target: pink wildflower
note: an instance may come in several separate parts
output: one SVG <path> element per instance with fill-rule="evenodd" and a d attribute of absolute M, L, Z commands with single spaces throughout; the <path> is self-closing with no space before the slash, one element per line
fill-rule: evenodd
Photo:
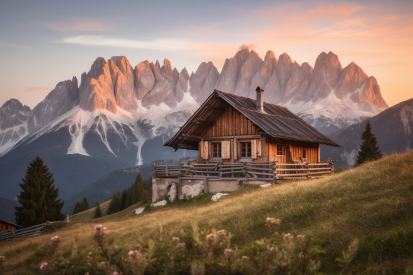
<path fill-rule="evenodd" d="M 47 266 L 49 264 L 46 262 L 42 262 L 40 268 L 41 270 Z"/>
<path fill-rule="evenodd" d="M 231 257 L 234 253 L 235 252 L 231 249 L 225 249 L 224 253 L 226 257 Z"/>
<path fill-rule="evenodd" d="M 180 240 L 178 237 L 172 237 L 172 241 L 178 243 Z"/>
<path fill-rule="evenodd" d="M 134 251 L 129 251 L 128 254 L 130 256 L 134 254 Z"/>
<path fill-rule="evenodd" d="M 95 231 L 101 230 L 103 226 L 101 225 L 96 225 L 94 228 Z"/>
<path fill-rule="evenodd" d="M 59 236 L 55 236 L 51 238 L 51 241 L 58 241 L 59 240 Z"/>
<path fill-rule="evenodd" d="M 220 235 L 226 235 L 227 231 L 226 233 L 226 230 L 222 229 L 224 230 L 221 230 L 217 231 L 217 234 Z"/>
<path fill-rule="evenodd" d="M 116 275 L 118 275 L 118 273 L 119 272 L 115 271 L 111 274 Z"/>
<path fill-rule="evenodd" d="M 288 233 L 284 235 L 284 240 L 288 241 L 292 239 L 294 237 L 289 233 Z"/>
<path fill-rule="evenodd" d="M 298 240 L 300 241 L 304 241 L 305 237 L 305 235 L 297 235 Z"/>
<path fill-rule="evenodd" d="M 206 236 L 206 240 L 212 241 L 216 239 L 216 235 L 212 233 Z"/>
<path fill-rule="evenodd" d="M 184 248 L 185 247 L 185 243 L 177 243 L 177 246 L 175 247 L 180 248 Z"/>
<path fill-rule="evenodd" d="M 88 256 L 92 256 L 92 252 L 90 252 L 89 251 Z"/>
<path fill-rule="evenodd" d="M 278 217 L 274 218 L 269 218 L 268 216 L 267 221 L 267 223 L 271 224 L 275 224 L 278 225 L 282 222 L 281 221 Z"/>
<path fill-rule="evenodd" d="M 103 231 L 107 231 L 107 227 L 103 227 Z"/>
<path fill-rule="evenodd" d="M 5 258 L 5 256 L 0 256 L 0 260 L 4 260 Z"/>
<path fill-rule="evenodd" d="M 249 258 L 248 256 L 242 256 L 242 260 L 245 262 L 248 262 Z"/>

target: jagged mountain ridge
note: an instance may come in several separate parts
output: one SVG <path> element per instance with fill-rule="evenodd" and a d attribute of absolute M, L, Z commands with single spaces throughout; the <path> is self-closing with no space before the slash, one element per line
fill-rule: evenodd
<path fill-rule="evenodd" d="M 119 109 L 132 113 L 147 109 L 154 105 L 158 106 L 163 103 L 170 108 L 174 108 L 183 98 L 189 87 L 190 94 L 198 104 L 202 103 L 215 88 L 223 91 L 254 98 L 256 85 L 265 88 L 265 101 L 286 106 L 322 132 L 327 133 L 357 122 L 377 114 L 388 107 L 381 95 L 380 89 L 374 77 L 369 77 L 353 62 L 343 69 L 337 56 L 333 52 L 319 54 L 314 69 L 306 62 L 300 65 L 284 53 L 277 59 L 272 51 L 268 51 L 263 61 L 254 50 L 242 49 L 232 58 L 226 60 L 220 74 L 212 62 L 201 63 L 197 70 L 189 76 L 185 68 L 180 73 L 176 68 L 172 69 L 171 61 L 165 59 L 162 68 L 158 62 L 142 61 L 133 68 L 126 57 L 118 56 L 106 60 L 100 57 L 95 60 L 89 72 L 82 74 L 80 86 L 76 77 L 59 83 L 32 111 L 16 100 L 6 102 L 0 110 L 0 121 L 8 121 L 0 125 L 0 155 L 3 154 L 23 137 L 39 129 L 77 106 L 84 111 L 105 110 L 117 114 Z M 10 124 L 11 119 L 16 120 L 13 112 L 20 112 L 20 118 Z"/>
<path fill-rule="evenodd" d="M 306 62 L 301 65 L 294 61 L 285 53 L 277 59 L 272 51 L 268 51 L 263 61 L 254 50 L 242 49 L 233 58 L 227 59 L 220 74 L 216 70 L 211 63 L 202 63 L 190 80 L 191 87 L 190 91 L 192 96 L 200 103 L 207 97 L 212 90 L 205 87 L 213 87 L 226 92 L 248 97 L 255 98 L 255 87 L 260 86 L 265 88 L 264 101 L 285 106 L 322 132 L 327 133 L 357 122 L 377 114 L 388 107 L 381 94 L 379 85 L 374 77 L 369 77 L 353 62 L 343 69 L 337 55 L 331 52 L 327 54 L 323 52 L 317 58 L 314 69 Z"/>
<path fill-rule="evenodd" d="M 391 107 L 370 119 L 373 134 L 377 137 L 379 146 L 382 152 L 386 155 L 397 153 L 403 153 L 413 150 L 413 98 Z M 335 165 L 336 168 L 341 167 L 349 168 L 354 166 L 360 146 L 362 142 L 361 137 L 362 132 L 365 130 L 367 120 L 351 125 L 327 136 L 342 147 L 338 148 L 327 146 L 322 146 L 321 151 L 321 159 L 331 158 L 338 161 Z"/>

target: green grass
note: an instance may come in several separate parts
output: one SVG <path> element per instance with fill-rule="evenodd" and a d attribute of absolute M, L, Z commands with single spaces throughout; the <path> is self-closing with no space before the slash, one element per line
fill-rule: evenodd
<path fill-rule="evenodd" d="M 127 247 L 137 243 L 138 239 L 165 237 L 169 238 L 182 229 L 191 229 L 191 222 L 197 222 L 200 228 L 226 229 L 234 235 L 232 242 L 248 253 L 253 253 L 253 243 L 257 240 L 269 237 L 271 233 L 265 225 L 265 217 L 279 217 L 282 221 L 278 233 L 286 233 L 312 235 L 318 245 L 328 252 L 320 256 L 322 273 L 337 274 L 342 270 L 335 260 L 354 238 L 360 239 L 359 251 L 347 270 L 348 274 L 401 274 L 413 258 L 413 152 L 390 156 L 381 160 L 363 165 L 355 169 L 347 170 L 327 178 L 302 181 L 282 181 L 268 188 L 250 186 L 224 197 L 218 202 L 211 202 L 212 194 L 204 194 L 193 199 L 147 210 L 141 215 L 134 215 L 134 209 L 141 206 L 136 205 L 118 213 L 93 220 L 93 209 L 71 217 L 71 224 L 52 233 L 37 237 L 12 241 L 0 244 L 0 254 L 8 257 L 5 264 L 6 272 L 24 274 L 30 264 L 38 264 L 41 259 L 35 253 L 35 248 L 49 242 L 51 235 L 60 235 L 64 251 L 77 240 L 80 247 L 92 245 L 93 226 L 98 223 L 103 224 L 117 236 L 115 243 Z"/>

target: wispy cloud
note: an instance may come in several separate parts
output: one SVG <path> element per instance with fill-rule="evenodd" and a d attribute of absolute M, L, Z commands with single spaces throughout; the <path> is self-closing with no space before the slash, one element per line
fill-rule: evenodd
<path fill-rule="evenodd" d="M 159 50 L 174 51 L 179 50 L 183 50 L 196 44 L 185 39 L 177 39 L 169 38 L 149 40 L 135 40 L 123 38 L 119 38 L 103 36 L 82 35 L 80 36 L 73 36 L 62 39 L 60 43 L 81 45 L 88 46 L 116 47 L 121 48 L 133 48 L 140 49 Z"/>
<path fill-rule="evenodd" d="M 25 92 L 48 92 L 54 89 L 54 87 L 29 87 L 23 90 Z"/>
<path fill-rule="evenodd" d="M 46 24 L 46 27 L 62 32 L 77 31 L 93 31 L 97 32 L 109 30 L 111 28 L 110 27 L 100 22 L 82 21 L 83 22 L 79 22 L 70 24 Z"/>
<path fill-rule="evenodd" d="M 18 48 L 30 48 L 28 47 L 19 45 L 13 44 L 2 42 L 0 42 L 1 47 L 2 46 L 6 46 Z"/>

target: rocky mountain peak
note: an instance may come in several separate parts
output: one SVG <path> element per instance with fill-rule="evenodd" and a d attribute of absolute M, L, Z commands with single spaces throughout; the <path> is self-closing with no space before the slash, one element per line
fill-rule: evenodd
<path fill-rule="evenodd" d="M 160 64 L 158 60 L 156 60 L 155 65 L 160 71 L 161 66 L 160 68 Z"/>
<path fill-rule="evenodd" d="M 274 60 L 274 58 L 277 62 L 277 60 L 274 53 L 270 50 L 268 51 L 267 52 L 265 56 L 264 61 Z"/>
<path fill-rule="evenodd" d="M 284 53 L 280 55 L 278 59 L 278 65 L 283 66 L 290 65 L 288 64 L 293 64 L 293 62 L 291 58 L 287 53 Z"/>
<path fill-rule="evenodd" d="M 191 78 L 190 77 L 188 73 L 186 68 L 184 67 L 181 71 L 180 73 L 187 79 Z"/>
<path fill-rule="evenodd" d="M 104 67 L 106 64 L 106 60 L 102 57 L 98 57 L 94 62 L 92 65 L 90 70 L 88 74 L 89 74 L 90 77 L 93 78 L 97 79 L 103 72 Z"/>

